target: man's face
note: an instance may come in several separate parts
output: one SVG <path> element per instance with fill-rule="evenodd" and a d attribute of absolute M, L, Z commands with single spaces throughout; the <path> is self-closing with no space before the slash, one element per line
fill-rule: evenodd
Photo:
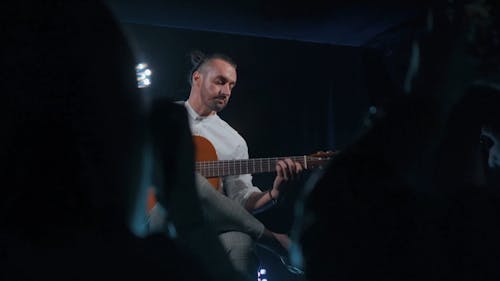
<path fill-rule="evenodd" d="M 486 127 L 483 127 L 481 131 L 481 138 L 486 145 L 487 150 L 488 154 L 488 166 L 492 169 L 496 169 L 500 168 L 500 132 Z"/>
<path fill-rule="evenodd" d="M 227 104 L 231 95 L 232 90 L 236 83 L 237 76 L 235 68 L 230 64 L 223 60 L 219 59 L 214 59 L 210 61 L 199 70 L 199 81 L 197 81 L 195 73 L 195 82 L 200 89 L 199 93 L 200 93 L 201 100 L 204 106 L 212 111 L 218 112 L 222 110 Z"/>

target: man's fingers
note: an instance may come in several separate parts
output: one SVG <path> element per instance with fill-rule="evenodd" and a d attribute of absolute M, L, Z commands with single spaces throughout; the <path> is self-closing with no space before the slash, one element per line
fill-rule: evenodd
<path fill-rule="evenodd" d="M 285 159 L 277 161 L 276 164 L 276 168 L 277 176 L 282 178 L 287 181 L 289 178 L 293 178 L 295 174 L 300 174 L 303 170 L 303 169 L 302 165 L 298 162 L 293 161 L 289 158 L 285 158 Z"/>
<path fill-rule="evenodd" d="M 287 166 L 285 162 L 281 160 L 277 162 L 276 167 L 277 175 L 285 179 L 286 180 L 288 180 Z"/>
<path fill-rule="evenodd" d="M 276 171 L 278 177 L 283 177 L 283 172 L 281 167 L 278 162 L 277 162 L 275 167 Z"/>
<path fill-rule="evenodd" d="M 293 177 L 294 174 L 295 164 L 290 158 L 288 158 L 284 159 L 284 160 L 286 164 L 288 169 L 289 175 Z"/>
<path fill-rule="evenodd" d="M 303 167 L 302 166 L 299 162 L 295 162 L 296 173 L 299 174 L 303 171 Z"/>

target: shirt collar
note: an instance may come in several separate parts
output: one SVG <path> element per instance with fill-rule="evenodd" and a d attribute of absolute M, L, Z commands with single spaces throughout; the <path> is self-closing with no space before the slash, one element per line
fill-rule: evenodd
<path fill-rule="evenodd" d="M 200 116 L 192 107 L 187 100 L 184 103 L 184 104 L 186 108 L 188 113 L 193 120 L 202 121 L 200 120 L 206 119 L 216 114 L 211 115 L 207 116 Z"/>

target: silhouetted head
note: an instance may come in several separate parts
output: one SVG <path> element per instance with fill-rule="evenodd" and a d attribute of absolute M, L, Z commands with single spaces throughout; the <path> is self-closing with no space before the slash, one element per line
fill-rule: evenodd
<path fill-rule="evenodd" d="M 435 174 L 436 182 L 441 188 L 449 188 L 452 190 L 459 185 L 481 185 L 486 183 L 486 177 L 489 163 L 493 169 L 496 155 L 495 138 L 495 133 L 500 126 L 500 91 L 494 87 L 483 83 L 484 84 L 476 84 L 468 88 L 464 96 L 454 105 L 446 124 L 444 131 L 443 138 L 439 148 L 438 160 Z"/>

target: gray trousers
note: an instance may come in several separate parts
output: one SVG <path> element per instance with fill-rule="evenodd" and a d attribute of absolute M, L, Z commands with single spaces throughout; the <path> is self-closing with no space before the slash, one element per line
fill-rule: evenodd
<path fill-rule="evenodd" d="M 208 223 L 216 232 L 229 258 L 236 270 L 245 276 L 250 280 L 255 280 L 259 264 L 255 248 L 255 241 L 259 239 L 263 234 L 265 228 L 263 224 L 238 203 L 230 199 L 213 188 L 209 182 L 203 176 L 196 174 L 195 182 L 204 217 Z M 149 227 L 152 232 L 164 231 L 166 227 L 165 223 L 166 219 L 166 210 L 157 204 L 151 212 L 149 220 Z"/>
<path fill-rule="evenodd" d="M 234 269 L 248 280 L 254 281 L 257 277 L 257 273 L 259 265 L 259 259 L 258 259 L 255 247 L 255 241 L 247 234 L 240 232 L 230 231 L 232 232 L 226 232 L 219 234 L 219 238 Z"/>
<path fill-rule="evenodd" d="M 200 175 L 196 173 L 196 182 L 198 194 L 202 203 L 202 210 L 209 224 L 214 227 L 225 250 L 230 260 L 237 271 L 246 276 L 251 280 L 255 280 L 259 264 L 255 248 L 255 240 L 259 239 L 263 234 L 265 228 L 263 224 L 239 204 L 214 189 L 206 179 Z"/>
<path fill-rule="evenodd" d="M 241 232 L 246 234 L 256 240 L 260 238 L 264 232 L 265 226 L 251 214 L 242 206 L 214 189 L 210 184 L 203 176 L 196 174 L 196 185 L 198 194 L 202 204 L 202 210 L 207 220 L 215 229 L 218 234 L 228 232 Z"/>

